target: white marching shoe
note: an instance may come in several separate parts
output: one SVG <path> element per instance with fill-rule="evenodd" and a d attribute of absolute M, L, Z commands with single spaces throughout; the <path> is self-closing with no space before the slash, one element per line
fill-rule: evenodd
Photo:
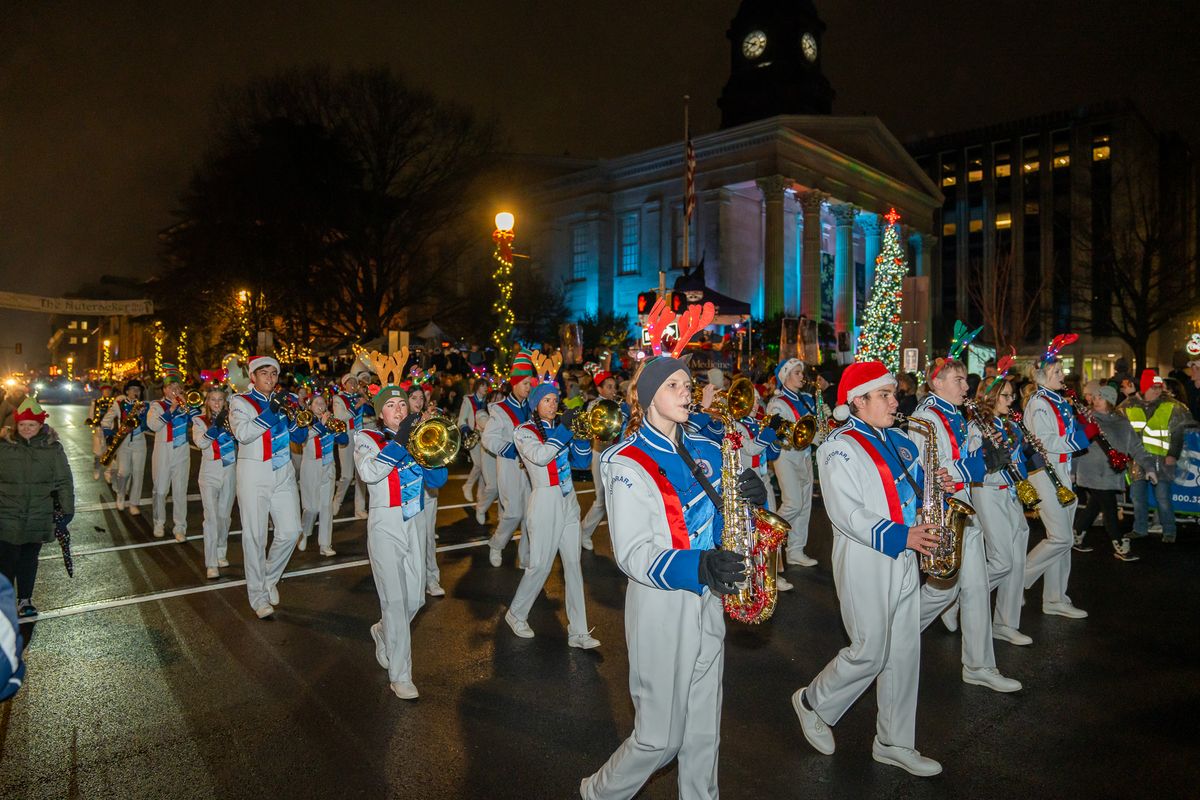
<path fill-rule="evenodd" d="M 1008 626 L 997 624 L 993 624 L 992 629 L 992 637 L 1019 646 L 1024 646 L 1032 644 L 1032 638 L 1016 629 Z"/>
<path fill-rule="evenodd" d="M 218 567 L 229 567 L 229 561 L 223 558 L 218 560 Z"/>
<path fill-rule="evenodd" d="M 319 553 L 323 556 L 330 557 L 336 555 L 336 551 L 329 547 L 321 547 Z"/>
<path fill-rule="evenodd" d="M 164 525 L 155 525 L 153 528 L 153 536 L 156 538 L 164 538 L 165 534 Z"/>
<path fill-rule="evenodd" d="M 507 611 L 505 615 L 505 620 L 516 636 L 523 638 L 533 638 L 535 634 L 527 623 L 527 622 L 516 618 L 511 611 Z"/>
<path fill-rule="evenodd" d="M 437 597 L 445 596 L 446 592 L 438 583 L 434 583 L 427 586 L 427 592 L 430 596 Z"/>
<path fill-rule="evenodd" d="M 922 777 L 929 777 L 942 773 L 942 766 L 938 761 L 922 756 L 916 749 L 886 745 L 880 742 L 877 737 L 873 740 L 872 749 L 872 757 L 877 762 L 898 767 L 914 775 Z"/>
<path fill-rule="evenodd" d="M 133 516 L 140 516 L 142 513 L 138 505 L 131 502 L 127 502 L 126 504 L 129 514 Z"/>
<path fill-rule="evenodd" d="M 1023 687 L 1019 681 L 1004 676 L 995 668 L 973 668 L 964 666 L 962 670 L 963 681 L 968 684 L 982 686 L 998 692 L 1005 693 L 1018 691 Z"/>
<path fill-rule="evenodd" d="M 382 620 L 372 625 L 370 629 L 370 633 L 375 644 L 375 654 L 377 661 L 382 668 L 389 669 L 389 660 L 387 656 L 385 644 L 383 637 L 382 626 Z"/>
<path fill-rule="evenodd" d="M 589 551 L 593 551 L 594 547 L 590 536 L 586 538 L 581 539 L 581 545 L 582 549 Z"/>
<path fill-rule="evenodd" d="M 180 543 L 184 543 L 187 538 L 186 530 L 177 530 L 179 531 L 174 531 L 173 535 L 175 540 Z"/>
<path fill-rule="evenodd" d="M 776 574 L 776 589 L 781 592 L 791 591 L 794 587 L 792 583 L 787 580 L 782 574 Z"/>
<path fill-rule="evenodd" d="M 206 579 L 216 579 L 220 577 L 219 573 L 219 569 L 215 567 L 211 567 L 206 569 Z"/>
<path fill-rule="evenodd" d="M 416 700 L 419 696 L 418 690 L 411 681 L 396 681 L 389 684 L 392 691 L 398 698 L 406 700 Z"/>
<path fill-rule="evenodd" d="M 271 585 L 268 590 L 269 595 L 269 599 L 272 605 L 279 605 L 279 595 L 277 585 Z"/>
<path fill-rule="evenodd" d="M 266 619 L 274 614 L 275 610 L 271 605 L 266 605 L 255 609 L 255 613 L 259 619 Z"/>
<path fill-rule="evenodd" d="M 591 634 L 574 634 L 569 636 L 568 641 L 568 646 L 585 650 L 600 647 L 601 642 L 590 635 Z"/>
<path fill-rule="evenodd" d="M 1088 616 L 1087 612 L 1074 606 L 1068 598 L 1061 601 L 1053 602 L 1047 601 L 1043 601 L 1042 610 L 1044 614 L 1061 616 L 1072 619 L 1082 619 Z"/>
<path fill-rule="evenodd" d="M 475 515 L 476 520 L 478 524 L 485 527 L 487 523 L 486 512 L 482 510 L 477 509 Z"/>
<path fill-rule="evenodd" d="M 809 557 L 802 549 L 797 555 L 788 554 L 786 559 L 789 564 L 804 567 L 812 567 L 818 564 L 817 560 Z"/>
<path fill-rule="evenodd" d="M 502 552 L 489 546 L 489 563 L 494 567 L 500 567 L 502 562 Z"/>
<path fill-rule="evenodd" d="M 805 707 L 803 701 L 803 693 L 807 687 L 802 687 L 792 695 L 791 702 L 800 722 L 804 736 L 811 746 L 819 752 L 825 755 L 832 755 L 835 751 L 835 741 L 831 730 L 816 712 Z"/>
<path fill-rule="evenodd" d="M 303 534 L 297 544 L 297 550 L 302 552 L 306 550 L 308 537 L 308 534 Z"/>

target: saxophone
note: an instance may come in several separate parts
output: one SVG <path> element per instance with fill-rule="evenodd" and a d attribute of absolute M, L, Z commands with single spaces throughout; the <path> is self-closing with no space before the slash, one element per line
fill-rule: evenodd
<path fill-rule="evenodd" d="M 921 518 L 922 523 L 935 525 L 939 540 L 931 555 L 920 554 L 920 570 L 930 577 L 943 580 L 953 579 L 961 568 L 965 529 L 970 519 L 976 512 L 970 504 L 952 496 L 947 498 L 936 475 L 940 462 L 935 425 L 932 421 L 896 414 L 897 423 L 907 422 L 910 429 L 915 427 L 924 435 L 926 443 L 924 449 L 923 468 L 925 477 Z"/>
<path fill-rule="evenodd" d="M 963 404 L 968 421 L 974 423 L 996 448 L 1011 454 L 1012 450 L 993 423 L 995 417 L 984 411 L 975 400 L 966 400 Z M 1015 488 L 1018 499 L 1027 510 L 1033 511 L 1040 504 L 1040 497 L 1036 489 L 1027 478 L 1020 478 L 1010 463 L 1001 471 Z"/>
<path fill-rule="evenodd" d="M 779 548 L 790 528 L 789 524 L 776 514 L 746 502 L 737 489 L 740 467 L 739 450 L 743 443 L 736 421 L 746 416 L 754 407 L 754 386 L 748 378 L 737 378 L 727 390 L 720 391 L 710 407 L 702 410 L 721 421 L 725 431 L 721 443 L 722 467 L 721 471 L 723 528 L 721 543 L 723 549 L 738 553 L 743 559 L 746 575 L 737 592 L 723 597 L 724 610 L 734 620 L 755 624 L 765 621 L 773 615 L 777 599 L 776 579 Z"/>
<path fill-rule="evenodd" d="M 132 406 L 130 410 L 125 416 L 113 438 L 100 458 L 100 462 L 102 466 L 108 467 L 115 458 L 119 447 L 128 436 L 140 423 L 139 417 L 145 406 L 144 401 L 138 400 Z"/>
<path fill-rule="evenodd" d="M 1077 498 L 1075 493 L 1069 488 L 1063 485 L 1040 439 L 1031 433 L 1024 424 L 1021 413 L 1013 411 L 1009 416 L 1019 428 L 1027 441 L 1041 459 L 1043 469 L 1054 488 L 1057 501 L 1064 507 L 1074 503 Z M 1034 469 L 1030 473 L 1038 471 Z"/>

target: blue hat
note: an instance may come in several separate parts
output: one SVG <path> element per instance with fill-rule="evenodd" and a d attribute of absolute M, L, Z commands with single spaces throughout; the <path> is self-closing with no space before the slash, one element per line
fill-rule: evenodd
<path fill-rule="evenodd" d="M 529 405 L 531 409 L 536 409 L 541 400 L 547 396 L 552 394 L 556 396 L 560 396 L 560 392 L 557 386 L 551 382 L 547 381 L 538 384 L 531 392 L 529 398 Z"/>

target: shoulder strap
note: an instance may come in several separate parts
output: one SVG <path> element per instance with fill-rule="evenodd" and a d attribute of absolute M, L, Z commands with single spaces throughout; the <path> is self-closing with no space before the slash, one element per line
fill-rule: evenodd
<path fill-rule="evenodd" d="M 718 509 L 722 507 L 721 497 L 716 493 L 715 489 L 700 469 L 683 443 L 682 430 L 677 426 L 677 435 L 676 448 L 678 453 L 708 497 Z"/>

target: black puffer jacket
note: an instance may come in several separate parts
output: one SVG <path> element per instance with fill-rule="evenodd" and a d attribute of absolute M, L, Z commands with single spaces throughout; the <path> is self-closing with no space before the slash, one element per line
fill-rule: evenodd
<path fill-rule="evenodd" d="M 0 438 L 0 541 L 15 544 L 53 541 L 53 505 L 50 492 L 57 489 L 64 513 L 74 513 L 73 480 L 64 450 L 55 430 L 44 425 L 41 430 L 28 441 L 12 430 Z"/>

